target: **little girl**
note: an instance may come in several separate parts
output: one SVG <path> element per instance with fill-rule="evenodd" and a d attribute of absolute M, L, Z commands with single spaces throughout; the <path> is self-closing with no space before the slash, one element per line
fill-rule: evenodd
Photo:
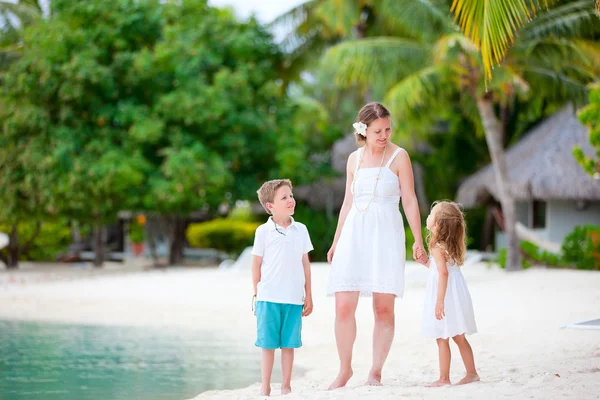
<path fill-rule="evenodd" d="M 465 238 L 466 234 L 464 217 L 458 205 L 452 202 L 443 201 L 434 203 L 426 222 L 427 228 L 430 232 L 428 242 L 431 256 L 428 265 L 430 271 L 427 282 L 425 303 L 423 316 L 422 331 L 425 337 L 436 339 L 439 349 L 439 357 L 440 375 L 439 380 L 427 385 L 432 388 L 451 384 L 449 377 L 451 355 L 448 338 L 452 338 L 459 348 L 462 359 L 466 369 L 466 375 L 458 384 L 464 384 L 479 381 L 479 377 L 475 368 L 473 351 L 464 334 L 472 334 L 477 332 L 472 303 L 468 289 L 460 268 L 464 261 L 466 250 Z"/>

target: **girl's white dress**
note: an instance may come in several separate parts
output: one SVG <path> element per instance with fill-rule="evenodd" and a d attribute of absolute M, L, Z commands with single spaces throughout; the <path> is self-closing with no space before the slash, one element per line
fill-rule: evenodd
<path fill-rule="evenodd" d="M 387 293 L 402 297 L 404 290 L 405 238 L 403 219 L 399 209 L 399 203 L 401 195 L 399 178 L 389 167 L 401 149 L 396 150 L 381 171 L 375 193 L 374 194 L 375 182 L 381 167 L 357 169 L 363 148 L 357 151 L 357 161 L 352 188 L 354 202 L 345 222 L 333 256 L 327 291 L 328 296 L 337 292 L 358 291 L 362 295 L 370 296 L 374 293 Z"/>
<path fill-rule="evenodd" d="M 466 282 L 459 266 L 447 264 L 448 274 L 448 280 L 446 293 L 444 301 L 444 309 L 445 315 L 441 320 L 437 320 L 435 316 L 435 307 L 437 299 L 439 272 L 434 258 L 430 256 L 430 270 L 427 282 L 422 322 L 422 332 L 424 337 L 431 338 L 448 338 L 463 334 L 472 334 L 477 332 L 477 327 L 475 321 L 471 297 Z"/>

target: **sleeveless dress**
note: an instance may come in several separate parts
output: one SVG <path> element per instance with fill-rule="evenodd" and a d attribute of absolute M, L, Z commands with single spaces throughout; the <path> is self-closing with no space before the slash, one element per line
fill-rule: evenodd
<path fill-rule="evenodd" d="M 444 311 L 445 315 L 441 320 L 437 320 L 435 316 L 435 307 L 437 299 L 439 272 L 434 258 L 430 256 L 430 270 L 427 281 L 422 322 L 422 333 L 424 337 L 431 338 L 448 338 L 463 334 L 472 334 L 477 332 L 477 327 L 475 321 L 471 297 L 466 282 L 459 266 L 450 264 L 447 264 L 448 274 L 448 282 L 444 302 Z M 446 251 L 443 247 L 439 247 Z"/>
<path fill-rule="evenodd" d="M 399 203 L 401 194 L 398 176 L 390 169 L 390 165 L 401 149 L 395 151 L 385 166 L 381 167 L 378 184 L 374 194 L 375 183 L 380 167 L 358 169 L 362 148 L 357 151 L 357 163 L 351 188 L 354 201 L 343 226 L 332 261 L 327 290 L 329 296 L 337 292 L 358 291 L 361 296 L 369 296 L 373 293 L 386 293 L 402 297 L 404 292 L 405 238 L 403 219 L 399 209 Z"/>

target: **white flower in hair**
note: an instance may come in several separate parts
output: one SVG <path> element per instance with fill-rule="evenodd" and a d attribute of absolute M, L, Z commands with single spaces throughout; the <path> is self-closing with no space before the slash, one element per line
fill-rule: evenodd
<path fill-rule="evenodd" d="M 353 125 L 353 126 L 357 133 L 358 133 L 364 137 L 366 137 L 366 135 L 367 125 L 361 122 L 355 122 Z"/>

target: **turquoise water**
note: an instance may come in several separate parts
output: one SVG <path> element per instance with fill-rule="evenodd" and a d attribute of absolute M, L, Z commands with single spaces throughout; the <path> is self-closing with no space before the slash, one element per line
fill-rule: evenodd
<path fill-rule="evenodd" d="M 0 321 L 0 400 L 30 399 L 57 400 L 110 400 L 115 399 L 174 400 L 189 399 L 206 390 L 239 388 L 260 381 L 260 351 L 252 345 L 252 338 L 239 342 L 224 337 L 217 332 L 191 331 L 180 331 L 173 329 L 91 326 L 5 321 Z M 274 370 L 274 377 L 281 373 Z"/>

